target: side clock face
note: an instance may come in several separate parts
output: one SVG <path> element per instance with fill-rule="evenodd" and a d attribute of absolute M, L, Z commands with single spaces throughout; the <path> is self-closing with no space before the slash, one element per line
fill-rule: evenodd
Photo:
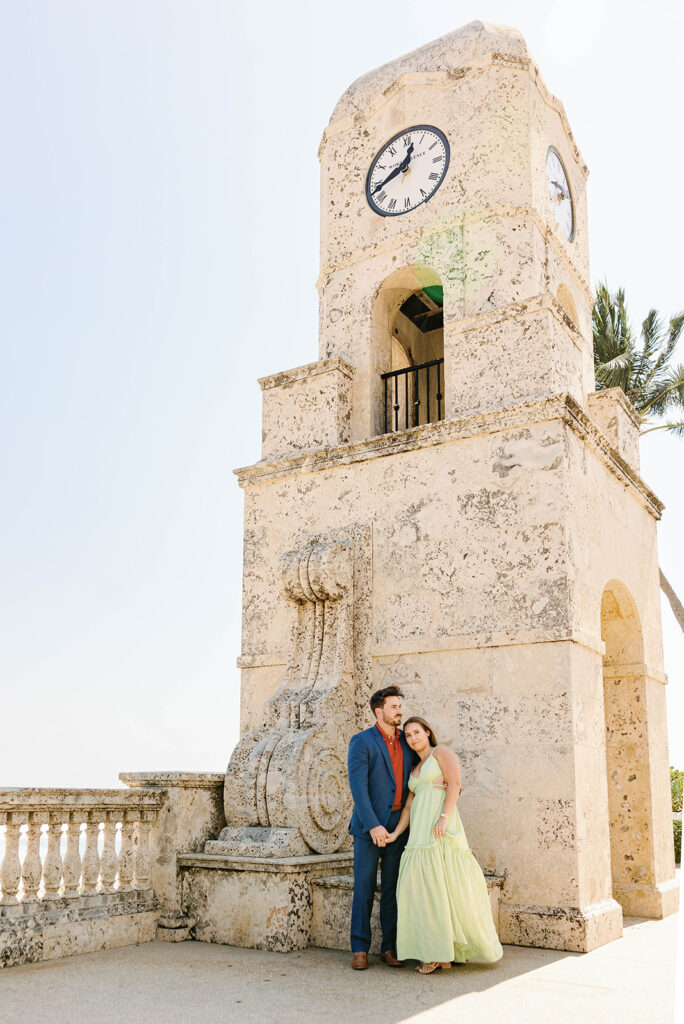
<path fill-rule="evenodd" d="M 546 166 L 546 175 L 548 191 L 555 219 L 569 242 L 574 239 L 574 209 L 567 175 L 558 151 L 551 145 L 547 151 Z"/>
<path fill-rule="evenodd" d="M 403 130 L 385 143 L 372 162 L 366 180 L 366 196 L 371 209 L 381 216 L 397 216 L 408 213 L 431 198 L 444 180 L 448 168 L 450 156 L 449 144 L 444 133 L 434 126 L 418 125 Z"/>

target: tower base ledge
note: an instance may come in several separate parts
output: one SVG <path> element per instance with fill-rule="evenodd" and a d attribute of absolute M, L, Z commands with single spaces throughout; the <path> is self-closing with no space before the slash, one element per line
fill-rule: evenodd
<path fill-rule="evenodd" d="M 196 921 L 192 937 L 200 941 L 285 952 L 316 946 L 325 948 L 348 949 L 353 889 L 352 855 L 348 853 L 282 858 L 235 856 L 206 853 L 179 855 L 177 862 L 180 872 L 183 913 Z M 498 903 L 503 877 L 485 875 L 494 921 L 498 923 Z M 380 930 L 378 915 L 379 894 L 375 901 L 372 923 L 373 941 L 370 952 L 379 952 Z M 218 846 L 217 841 L 205 845 Z"/>
<path fill-rule="evenodd" d="M 277 858 L 225 855 L 213 853 L 179 855 L 177 860 L 180 876 L 183 913 L 195 919 L 194 938 L 201 941 L 282 952 L 304 949 L 312 944 L 313 902 L 312 890 L 318 876 L 351 871 L 353 857 L 348 853 Z M 206 845 L 217 846 L 216 842 Z"/>
<path fill-rule="evenodd" d="M 500 936 L 501 942 L 506 944 L 580 952 L 588 952 L 622 936 L 622 908 L 615 900 L 611 899 L 583 908 L 544 906 L 528 906 L 501 904 L 499 908 Z"/>
<path fill-rule="evenodd" d="M 677 879 L 672 879 L 655 885 L 621 885 L 613 887 L 614 896 L 621 906 L 625 916 L 661 919 L 677 912 L 679 905 L 679 883 Z"/>

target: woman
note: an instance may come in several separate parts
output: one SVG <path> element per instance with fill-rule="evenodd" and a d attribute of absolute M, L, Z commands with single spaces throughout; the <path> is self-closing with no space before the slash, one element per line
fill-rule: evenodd
<path fill-rule="evenodd" d="M 389 834 L 388 841 L 394 841 L 411 823 L 410 837 L 401 859 L 397 887 L 398 918 L 397 953 L 399 959 L 420 959 L 418 973 L 428 974 L 440 968 L 449 969 L 453 960 L 460 963 L 479 956 L 492 963 L 504 955 L 493 923 L 486 884 L 481 870 L 469 848 L 456 805 L 460 792 L 460 766 L 457 756 L 445 745 L 438 745 L 433 730 L 423 718 L 411 717 L 404 724 L 404 737 L 418 759 L 409 779 L 410 793 L 395 830 Z"/>

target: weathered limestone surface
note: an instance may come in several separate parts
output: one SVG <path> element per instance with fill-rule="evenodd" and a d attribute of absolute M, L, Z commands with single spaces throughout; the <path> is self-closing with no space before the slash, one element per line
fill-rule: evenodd
<path fill-rule="evenodd" d="M 155 936 L 158 905 L 150 880 L 150 836 L 166 796 L 164 790 L 139 789 L 136 793 L 120 790 L 27 789 L 0 790 L 0 824 L 5 824 L 4 855 L 0 869 L 0 968 L 150 940 Z"/>
<path fill-rule="evenodd" d="M 590 393 L 588 397 L 588 411 L 592 419 L 627 463 L 638 473 L 640 467 L 639 446 L 639 436 L 640 422 L 639 415 L 620 387 Z"/>
<path fill-rule="evenodd" d="M 189 926 L 181 911 L 180 882 L 177 866 L 177 854 L 194 852 L 203 848 L 205 841 L 217 835 L 224 823 L 223 798 L 224 777 L 222 773 L 156 772 L 121 773 L 119 779 L 132 789 L 164 790 L 166 798 L 150 840 L 150 882 L 156 894 L 162 916 L 159 937 L 174 941 L 189 936 Z M 177 935 L 176 928 L 184 929 Z"/>
<path fill-rule="evenodd" d="M 306 450 L 313 447 L 332 446 L 349 440 L 350 426 L 350 386 L 353 375 L 353 368 L 339 357 L 297 368 L 293 370 L 260 379 L 263 398 L 262 458 L 287 452 Z M 296 409 L 296 416 L 292 415 L 292 408 Z"/>
<path fill-rule="evenodd" d="M 305 948 L 312 944 L 313 887 L 317 878 L 338 871 L 349 871 L 353 860 L 349 854 L 339 853 L 326 856 L 282 858 L 237 857 L 209 854 L 181 857 L 179 861 L 182 878 L 184 911 L 197 920 L 193 936 L 198 940 L 284 952 Z"/>
<path fill-rule="evenodd" d="M 152 941 L 156 935 L 158 908 L 152 889 L 80 897 L 75 900 L 55 900 L 51 906 L 44 903 L 27 904 L 14 908 L 0 907 L 0 967 L 7 967 L 144 942 Z"/>
<path fill-rule="evenodd" d="M 343 95 L 321 142 L 320 363 L 266 380 L 263 460 L 237 473 L 245 492 L 242 725 L 245 733 L 239 752 L 259 747 L 259 758 L 234 757 L 226 779 L 227 853 L 258 852 L 257 828 L 297 824 L 310 797 L 296 781 L 286 787 L 288 813 L 269 819 L 279 791 L 261 730 L 285 729 L 278 710 L 287 704 L 290 730 L 316 718 L 318 665 L 302 657 L 303 604 L 282 599 L 282 559 L 298 551 L 300 584 L 306 589 L 312 551 L 350 535 L 366 538 L 352 552 L 353 580 L 347 591 L 351 624 L 326 671 L 328 708 L 355 708 L 337 731 L 340 740 L 368 723 L 367 698 L 375 687 L 398 682 L 406 694 L 406 712 L 424 714 L 462 759 L 464 784 L 460 813 L 482 868 L 503 879 L 498 900 L 503 941 L 585 951 L 619 936 L 623 912 L 666 914 L 677 901 L 671 850 L 656 533 L 662 506 L 638 476 L 638 423 L 627 402 L 613 393 L 594 394 L 585 181 L 587 173 L 561 105 L 546 89 L 517 31 L 475 22 L 360 79 Z M 365 175 L 376 152 L 399 130 L 416 124 L 436 124 L 451 141 L 451 164 L 439 192 L 406 216 L 378 217 L 364 200 Z M 440 355 L 444 357 L 442 420 L 387 435 L 382 373 Z M 407 297 L 443 288 L 443 328 L 423 343 L 398 317 Z M 557 225 L 546 185 L 545 159 L 552 144 L 565 164 L 574 212 L 574 234 L 569 241 Z M 296 904 L 293 882 L 285 873 L 262 884 L 267 908 Z M 253 781 L 263 802 L 245 816 L 235 803 L 239 777 Z M 265 925 L 252 915 L 241 926 L 261 936 Z M 306 636 L 325 637 L 324 617 Z M 398 353 L 396 335 L 401 322 L 404 349 Z M 344 360 L 344 379 L 329 368 Z M 317 881 L 314 907 L 327 886 Z M 331 884 L 331 906 L 342 897 Z"/>

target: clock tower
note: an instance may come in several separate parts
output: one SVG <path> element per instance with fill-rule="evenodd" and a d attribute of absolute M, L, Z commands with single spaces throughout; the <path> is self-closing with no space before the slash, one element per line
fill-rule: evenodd
<path fill-rule="evenodd" d="M 569 393 L 582 408 L 594 387 L 586 209 L 586 169 L 561 104 L 546 89 L 518 31 L 475 23 L 360 78 L 339 100 L 321 143 L 322 190 L 320 358 L 340 355 L 355 367 L 351 437 L 356 440 L 384 431 L 383 387 L 379 374 L 419 362 L 421 349 L 410 343 L 418 313 L 401 314 L 409 294 L 442 287 L 442 344 L 433 345 L 444 357 L 443 415 L 446 420 L 534 398 Z"/>
<path fill-rule="evenodd" d="M 549 93 L 518 31 L 475 22 L 357 79 L 339 100 L 321 140 L 321 240 L 319 360 L 263 379 L 263 444 L 260 462 L 236 472 L 245 495 L 241 733 L 225 779 L 226 829 L 205 847 L 211 870 L 195 858 L 187 887 L 187 913 L 199 919 L 197 937 L 274 948 L 346 944 L 349 856 L 346 751 L 351 734 L 372 724 L 367 698 L 379 687 L 398 683 L 405 695 L 405 712 L 422 715 L 461 758 L 464 790 L 458 806 L 474 851 L 486 873 L 503 942 L 585 951 L 621 935 L 622 914 L 661 917 L 677 907 L 672 846 L 656 533 L 662 506 L 638 475 L 638 418 L 621 392 L 594 390 L 585 167 L 561 103 Z M 288 912 L 275 940 L 269 922 L 283 905 Z M 231 905 L 219 921 L 211 908 Z"/>

